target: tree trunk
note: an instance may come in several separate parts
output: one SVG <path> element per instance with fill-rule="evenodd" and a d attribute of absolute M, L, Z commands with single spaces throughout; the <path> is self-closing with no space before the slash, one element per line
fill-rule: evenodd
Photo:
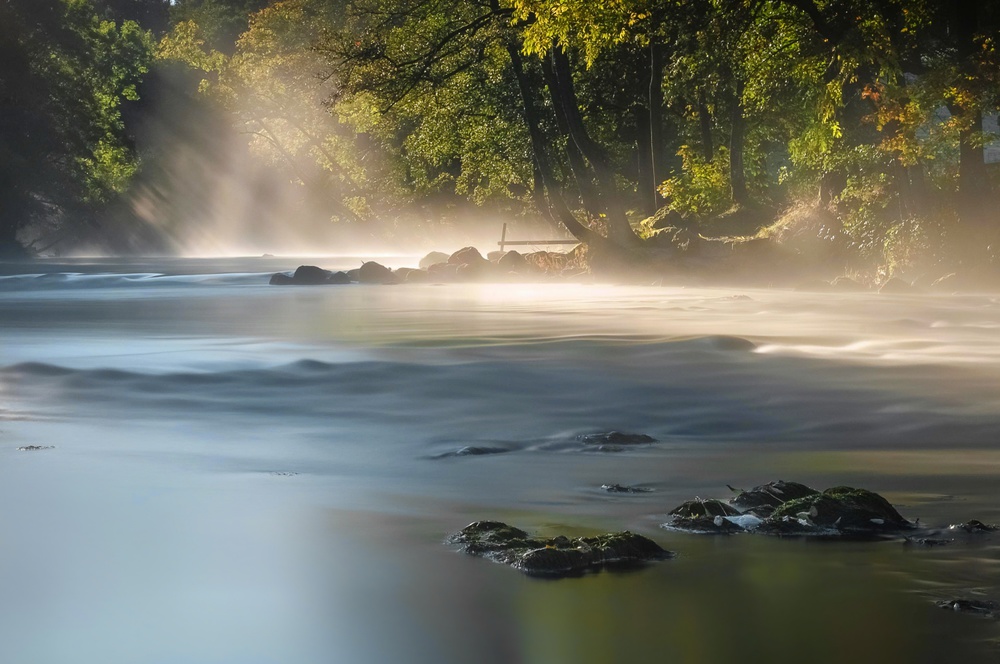
<path fill-rule="evenodd" d="M 558 82 L 552 65 L 551 58 L 547 57 L 542 59 L 542 70 L 550 96 L 553 100 L 553 108 L 559 133 L 566 141 L 567 157 L 575 179 L 584 208 L 595 218 L 602 213 L 602 205 L 598 191 L 594 184 L 594 176 L 583 155 L 571 137 L 567 118 L 562 105 L 556 102 Z"/>
<path fill-rule="evenodd" d="M 743 82 L 737 80 L 731 111 L 730 158 L 730 174 L 733 203 L 744 207 L 750 202 L 746 184 L 744 161 L 745 133 L 745 121 L 742 102 Z"/>
<path fill-rule="evenodd" d="M 712 122 L 707 103 L 707 99 L 704 90 L 700 90 L 698 94 L 698 112 L 703 155 L 706 162 L 711 162 L 714 156 L 714 147 L 712 133 Z"/>
<path fill-rule="evenodd" d="M 569 59 L 561 47 L 556 47 L 551 50 L 551 54 L 556 82 L 554 93 L 554 103 L 561 104 L 565 114 L 571 138 L 593 168 L 598 180 L 608 232 L 608 239 L 621 246 L 635 246 L 641 243 L 629 223 L 621 202 L 615 181 L 615 176 L 609 158 L 604 149 L 591 138 L 585 127 L 576 96 Z"/>
<path fill-rule="evenodd" d="M 657 188 L 666 178 L 667 172 L 666 159 L 664 153 L 666 148 L 663 109 L 664 101 L 662 87 L 665 62 L 664 46 L 654 41 L 650 45 L 649 117 L 649 134 L 650 142 L 653 210 L 655 212 L 663 201 Z"/>
<path fill-rule="evenodd" d="M 656 185 L 654 161 L 652 150 L 652 142 L 644 139 L 652 135 L 652 131 L 649 125 L 651 113 L 646 108 L 636 105 L 633 109 L 634 119 L 637 129 L 638 138 L 636 148 L 638 175 L 637 184 L 640 202 L 643 212 L 648 216 L 655 214 L 658 204 L 658 195 L 656 191 Z"/>
<path fill-rule="evenodd" d="M 541 131 L 540 118 L 535 102 L 535 93 L 524 71 L 520 42 L 511 42 L 506 45 L 522 102 L 522 112 L 529 133 L 534 164 L 548 194 L 549 203 L 558 219 L 574 237 L 585 243 L 599 243 L 604 239 L 579 222 L 566 205 L 561 195 L 559 186 L 553 173 L 545 150 L 544 139 Z"/>
<path fill-rule="evenodd" d="M 979 203 L 988 189 L 988 182 L 983 148 L 976 144 L 977 135 L 982 131 L 982 112 L 977 109 L 972 114 L 972 122 L 970 127 L 961 130 L 959 138 L 960 155 L 959 172 L 959 191 L 964 203 Z"/>

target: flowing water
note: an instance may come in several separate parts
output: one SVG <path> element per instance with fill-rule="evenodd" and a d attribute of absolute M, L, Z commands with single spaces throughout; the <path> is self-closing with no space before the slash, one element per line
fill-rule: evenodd
<path fill-rule="evenodd" d="M 923 548 L 890 541 L 852 543 L 686 535 L 661 529 L 670 508 L 693 496 L 727 498 L 730 490 L 786 478 L 821 488 L 848 483 L 881 492 L 908 518 L 939 525 L 969 520 L 1000 521 L 1000 298 L 994 295 L 922 296 L 556 284 L 269 287 L 267 275 L 303 261 L 264 258 L 233 260 L 70 261 L 0 266 L 0 661 L 13 664 L 451 662 L 996 662 L 1000 657 L 998 622 L 938 609 L 935 600 L 963 597 L 1000 598 L 1000 537 L 959 538 L 949 546 Z M 545 536 L 631 529 L 680 554 L 642 569 L 546 582 L 446 547 L 446 535 L 477 519 L 498 519 Z M 659 443 L 604 454 L 577 442 L 577 435 L 611 430 L 648 433 Z M 625 495 L 602 492 L 605 482 L 644 486 L 651 492 Z M 447 456 L 465 446 L 500 448 L 503 455 Z M 331 258 L 324 267 L 354 268 L 358 259 Z"/>

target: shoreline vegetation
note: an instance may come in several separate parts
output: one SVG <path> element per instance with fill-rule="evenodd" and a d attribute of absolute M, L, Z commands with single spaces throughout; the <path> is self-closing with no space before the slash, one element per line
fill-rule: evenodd
<path fill-rule="evenodd" d="M 420 1 L 396 0 L 13 0 L 0 6 L 4 51 L 0 93 L 8 120 L 0 130 L 0 255 L 181 254 L 200 243 L 245 241 L 266 251 L 291 238 L 306 246 L 410 245 L 501 222 L 556 232 L 585 244 L 588 270 L 629 280 L 681 278 L 789 285 L 849 278 L 870 289 L 902 282 L 924 288 L 947 276 L 969 289 L 1000 281 L 1000 147 L 996 117 L 1000 108 L 1000 7 L 993 3 L 858 2 L 854 0 L 652 3 L 629 0 L 606 7 L 579 0 Z"/>

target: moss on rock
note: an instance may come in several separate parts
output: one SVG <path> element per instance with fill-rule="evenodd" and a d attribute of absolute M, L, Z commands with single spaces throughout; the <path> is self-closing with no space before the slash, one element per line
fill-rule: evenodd
<path fill-rule="evenodd" d="M 547 539 L 531 538 L 526 532 L 498 521 L 476 521 L 449 538 L 450 543 L 459 544 L 465 553 L 485 557 L 532 575 L 561 577 L 574 575 L 616 564 L 633 564 L 672 557 L 673 553 L 663 549 L 650 539 L 627 531 L 573 539 L 563 536 Z"/>

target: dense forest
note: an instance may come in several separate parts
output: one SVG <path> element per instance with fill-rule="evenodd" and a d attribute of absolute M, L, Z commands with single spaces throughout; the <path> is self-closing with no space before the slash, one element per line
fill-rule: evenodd
<path fill-rule="evenodd" d="M 711 256 L 709 237 L 730 252 L 778 242 L 839 270 L 870 274 L 874 278 L 967 266 L 990 271 L 1000 259 L 1000 160 L 995 121 L 1000 102 L 1000 3 L 958 0 L 508 0 L 0 0 L 0 246 L 3 252 L 67 252 L 82 244 L 117 251 L 170 251 L 177 227 L 199 223 L 216 187 L 209 176 L 237 160 L 254 199 L 243 215 L 248 227 L 282 214 L 364 229 L 368 235 L 414 237 L 469 219 L 540 220 L 585 242 L 599 256 Z"/>

